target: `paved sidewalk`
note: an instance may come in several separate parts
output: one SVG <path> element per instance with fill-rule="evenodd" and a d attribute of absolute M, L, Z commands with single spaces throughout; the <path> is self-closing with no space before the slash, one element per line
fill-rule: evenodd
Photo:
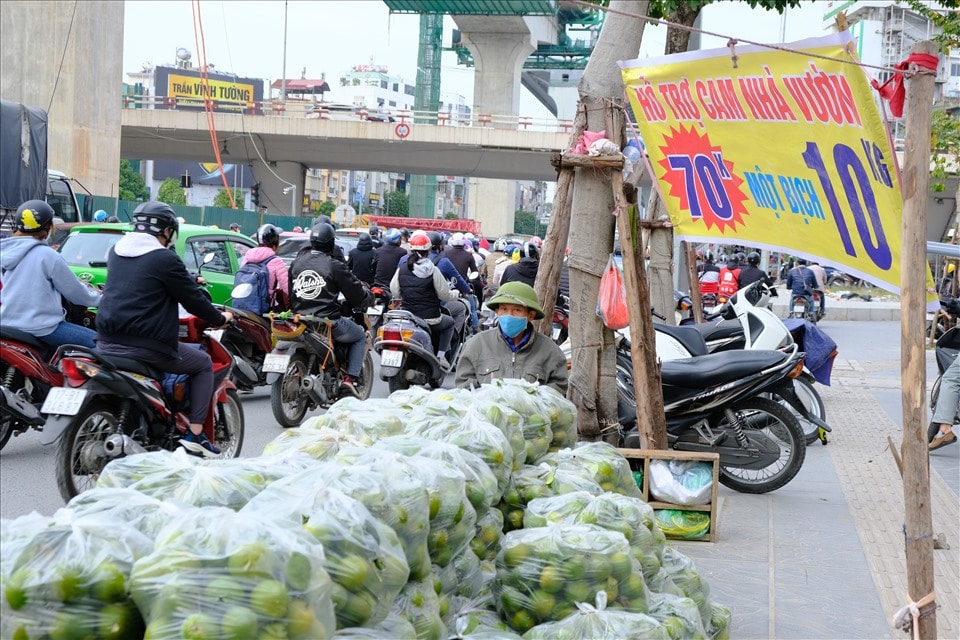
<path fill-rule="evenodd" d="M 871 355 L 861 359 L 837 359 L 832 388 L 819 387 L 834 431 L 827 446 L 810 445 L 801 473 L 784 488 L 762 496 L 742 494 L 720 487 L 717 542 L 674 542 L 677 547 L 695 561 L 698 569 L 710 584 L 712 597 L 733 610 L 731 638 L 907 638 L 890 623 L 896 610 L 908 602 L 902 525 L 904 517 L 901 480 L 886 442 L 887 434 L 899 445 L 902 437 L 898 414 L 889 407 L 900 394 L 898 343 L 891 335 L 898 323 L 835 323 L 833 332 L 825 322 L 827 333 L 855 332 L 876 334 L 864 340 L 875 340 Z M 943 533 L 950 549 L 934 550 L 938 638 L 960 638 L 960 504 L 956 488 L 944 480 L 938 468 L 948 476 L 960 465 L 960 446 L 952 446 L 931 454 L 931 499 L 934 513 L 933 534 Z M 843 356 L 845 336 L 837 339 Z"/>

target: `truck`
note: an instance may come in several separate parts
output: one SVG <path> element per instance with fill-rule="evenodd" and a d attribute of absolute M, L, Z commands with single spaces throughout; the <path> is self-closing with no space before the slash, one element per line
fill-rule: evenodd
<path fill-rule="evenodd" d="M 15 225 L 15 214 L 20 205 L 29 199 L 45 199 L 55 211 L 58 225 L 92 221 L 92 198 L 86 198 L 84 210 L 80 208 L 69 177 L 62 172 L 47 168 L 47 113 L 42 109 L 0 99 L 0 236 L 11 233 Z"/>

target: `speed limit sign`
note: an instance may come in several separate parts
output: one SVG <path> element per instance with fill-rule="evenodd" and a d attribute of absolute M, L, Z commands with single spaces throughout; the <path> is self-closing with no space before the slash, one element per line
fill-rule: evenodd
<path fill-rule="evenodd" d="M 402 123 L 398 123 L 395 127 L 395 135 L 401 139 L 405 138 L 410 135 L 411 129 L 410 124 Z"/>

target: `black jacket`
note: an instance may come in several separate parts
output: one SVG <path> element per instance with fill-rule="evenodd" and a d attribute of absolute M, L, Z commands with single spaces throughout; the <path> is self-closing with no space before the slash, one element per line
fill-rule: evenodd
<path fill-rule="evenodd" d="M 349 267 L 343 262 L 329 254 L 313 249 L 297 256 L 290 268 L 290 285 L 291 309 L 295 312 L 333 319 L 341 317 L 341 306 L 338 296 L 342 293 L 349 307 L 356 308 L 366 306 L 372 302 L 372 296 L 364 289 L 363 285 L 351 272 Z"/>
<path fill-rule="evenodd" d="M 472 254 L 468 252 L 461 246 L 450 246 L 445 249 L 442 256 L 448 259 L 457 269 L 466 280 L 470 281 L 469 273 L 472 271 L 477 271 L 475 262 Z"/>
<path fill-rule="evenodd" d="M 384 243 L 381 247 L 376 250 L 376 265 L 373 283 L 377 286 L 385 288 L 389 288 L 393 276 L 397 269 L 400 260 L 407 253 L 401 246 L 388 243 Z"/>
<path fill-rule="evenodd" d="M 376 268 L 377 253 L 374 249 L 372 240 L 365 238 L 361 238 L 356 248 L 350 250 L 348 260 L 352 273 L 360 280 L 368 285 L 373 285 Z"/>
<path fill-rule="evenodd" d="M 742 268 L 738 279 L 738 285 L 741 289 L 755 282 L 764 280 L 768 277 L 765 272 L 757 267 L 750 265 L 749 266 Z"/>
<path fill-rule="evenodd" d="M 177 356 L 179 328 L 178 303 L 188 311 L 213 325 L 222 325 L 227 320 L 200 291 L 194 279 L 174 251 L 161 248 L 131 257 L 117 255 L 115 246 L 109 252 L 107 262 L 107 281 L 97 316 L 97 339 L 118 344 L 148 348 L 172 356 Z"/>
<path fill-rule="evenodd" d="M 535 282 L 539 265 L 539 261 L 531 258 L 522 258 L 518 263 L 508 266 L 504 272 L 500 284 L 501 286 L 507 282 L 516 281 L 523 282 L 533 287 Z"/>

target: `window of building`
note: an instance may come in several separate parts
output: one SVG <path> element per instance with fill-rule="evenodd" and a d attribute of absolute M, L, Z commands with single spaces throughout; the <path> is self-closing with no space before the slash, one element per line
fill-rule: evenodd
<path fill-rule="evenodd" d="M 396 107 L 397 102 L 392 100 L 388 102 L 389 106 L 394 107 Z"/>
<path fill-rule="evenodd" d="M 388 87 L 388 83 L 387 80 L 381 80 L 380 83 L 380 88 L 385 89 L 389 88 Z"/>
<path fill-rule="evenodd" d="M 392 88 L 393 91 L 395 92 L 399 90 L 399 84 L 397 83 L 393 83 Z"/>
<path fill-rule="evenodd" d="M 960 61 L 951 61 L 950 70 L 950 75 L 955 77 L 960 75 Z"/>
<path fill-rule="evenodd" d="M 412 85 L 407 85 L 404 85 L 404 93 L 407 95 L 411 95 L 411 96 L 415 95 L 415 87 Z"/>

